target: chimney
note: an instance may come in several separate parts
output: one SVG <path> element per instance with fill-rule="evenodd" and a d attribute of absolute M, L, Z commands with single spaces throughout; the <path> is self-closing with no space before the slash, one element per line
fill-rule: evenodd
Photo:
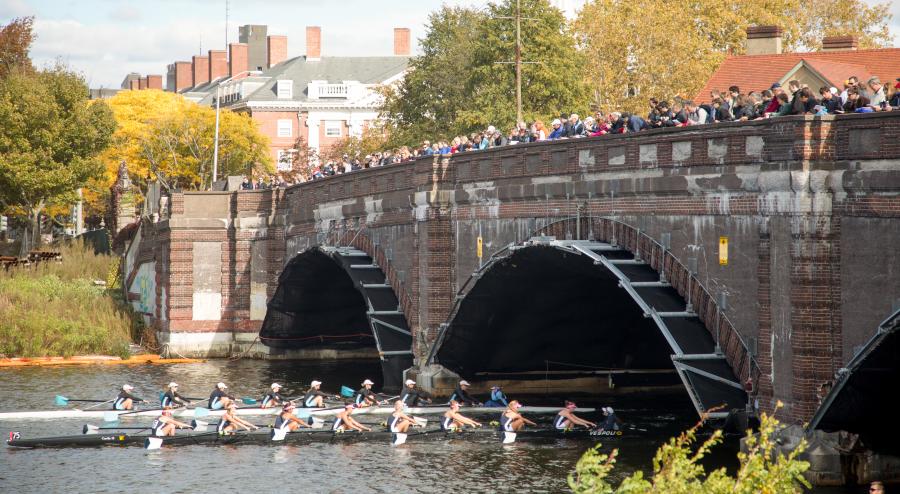
<path fill-rule="evenodd" d="M 745 51 L 747 55 L 761 55 L 782 54 L 782 29 L 777 26 L 768 25 L 770 26 L 751 26 L 747 28 L 747 38 L 745 42 Z"/>
<path fill-rule="evenodd" d="M 231 43 L 229 46 L 229 57 L 228 64 L 229 76 L 233 77 L 249 69 L 248 60 L 248 45 L 244 43 Z"/>
<path fill-rule="evenodd" d="M 228 64 L 225 50 L 208 50 L 209 75 L 208 78 L 211 81 L 228 75 Z"/>
<path fill-rule="evenodd" d="M 147 75 L 147 88 L 150 89 L 163 90 L 162 81 L 162 75 Z"/>
<path fill-rule="evenodd" d="M 271 35 L 267 37 L 267 63 L 266 68 L 270 68 L 286 60 L 287 58 L 287 37 L 282 35 Z"/>
<path fill-rule="evenodd" d="M 173 63 L 175 72 L 174 77 L 175 86 L 174 91 L 178 92 L 191 87 L 192 75 L 191 63 L 184 61 L 178 61 Z"/>
<path fill-rule="evenodd" d="M 209 56 L 192 56 L 192 85 L 195 87 L 205 83 L 209 81 Z"/>
<path fill-rule="evenodd" d="M 145 77 L 140 77 L 142 78 L 138 79 L 139 83 L 138 88 L 140 90 L 144 90 L 148 88 L 147 82 L 147 78 Z"/>
<path fill-rule="evenodd" d="M 129 89 L 132 90 L 139 90 L 140 79 L 132 79 L 129 84 Z"/>
<path fill-rule="evenodd" d="M 858 50 L 858 39 L 854 36 L 831 36 L 829 37 L 824 37 L 822 41 L 822 46 L 821 51 Z"/>
<path fill-rule="evenodd" d="M 318 26 L 308 26 L 306 29 L 306 57 L 307 61 L 316 61 L 320 60 L 321 54 L 321 28 Z"/>
<path fill-rule="evenodd" d="M 394 28 L 394 56 L 410 56 L 410 28 Z"/>

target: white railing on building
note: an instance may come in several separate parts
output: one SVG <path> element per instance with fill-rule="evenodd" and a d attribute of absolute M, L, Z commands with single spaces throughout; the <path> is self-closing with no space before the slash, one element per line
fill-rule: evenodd
<path fill-rule="evenodd" d="M 347 98 L 349 95 L 349 86 L 345 84 L 323 84 L 318 86 L 318 92 L 317 94 L 319 98 Z"/>

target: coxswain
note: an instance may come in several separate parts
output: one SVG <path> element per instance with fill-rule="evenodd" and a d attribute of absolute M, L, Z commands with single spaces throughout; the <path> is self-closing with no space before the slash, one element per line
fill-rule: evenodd
<path fill-rule="evenodd" d="M 460 380 L 449 400 L 451 402 L 455 401 L 462 406 L 479 406 L 480 404 L 468 391 L 470 384 L 465 380 Z"/>
<path fill-rule="evenodd" d="M 135 396 L 130 393 L 134 389 L 132 385 L 125 384 L 122 387 L 113 404 L 113 410 L 134 410 L 134 403 L 148 403 L 141 398 Z"/>
<path fill-rule="evenodd" d="M 181 428 L 187 429 L 192 427 L 189 424 L 178 421 L 173 418 L 172 406 L 164 406 L 161 414 L 152 424 L 152 434 L 157 437 L 174 436 L 176 429 Z"/>
<path fill-rule="evenodd" d="M 374 382 L 366 378 L 362 383 L 362 388 L 357 391 L 355 395 L 355 405 L 363 407 L 377 405 L 379 402 L 377 395 L 372 390 Z"/>
<path fill-rule="evenodd" d="M 234 402 L 234 397 L 226 393 L 227 386 L 220 381 L 210 395 L 208 403 L 208 407 L 215 410 L 224 409 Z"/>
<path fill-rule="evenodd" d="M 558 430 L 569 430 L 579 425 L 588 428 L 597 428 L 597 424 L 580 418 L 575 415 L 574 411 L 577 407 L 575 403 L 571 401 L 565 401 L 565 407 L 558 413 L 554 422 L 554 427 Z"/>
<path fill-rule="evenodd" d="M 324 399 L 329 396 L 321 391 L 320 389 L 322 382 L 317 380 L 313 380 L 310 385 L 309 389 L 302 399 L 302 406 L 309 408 L 320 408 L 324 407 Z"/>
<path fill-rule="evenodd" d="M 347 404 L 344 409 L 344 410 L 337 414 L 332 429 L 335 432 L 343 432 L 348 430 L 365 431 L 371 431 L 371 429 L 361 424 L 351 417 L 352 411 L 356 406 L 352 404 Z"/>
<path fill-rule="evenodd" d="M 481 427 L 482 424 L 472 419 L 465 417 L 459 412 L 460 404 L 454 400 L 450 400 L 450 410 L 444 413 L 441 423 L 441 428 L 445 431 L 454 431 L 462 428 L 466 425 L 473 427 Z"/>
<path fill-rule="evenodd" d="M 497 385 L 491 387 L 491 399 L 484 403 L 484 406 L 489 407 L 507 407 L 509 403 L 506 396 L 502 391 L 501 386 Z"/>
<path fill-rule="evenodd" d="M 504 432 L 516 432 L 522 428 L 526 424 L 536 426 L 537 424 L 523 417 L 517 410 L 523 406 L 516 400 L 512 400 L 508 405 L 506 410 L 501 414 L 501 427 Z"/>
<path fill-rule="evenodd" d="M 604 419 L 600 427 L 603 430 L 619 430 L 619 426 L 622 422 L 616 415 L 612 407 L 604 407 L 602 411 Z"/>
<path fill-rule="evenodd" d="M 190 401 L 182 397 L 178 392 L 178 384 L 174 382 L 170 382 L 167 387 L 167 389 L 161 400 L 161 408 L 172 407 L 185 407 L 191 403 Z"/>
<path fill-rule="evenodd" d="M 266 394 L 262 400 L 260 407 L 265 409 L 284 405 L 284 398 L 280 395 L 281 385 L 278 383 L 274 383 L 270 385 L 270 390 Z"/>
<path fill-rule="evenodd" d="M 392 413 L 391 420 L 389 424 L 389 428 L 392 433 L 406 433 L 409 427 L 417 425 L 415 419 L 404 413 L 404 405 L 402 401 L 397 400 L 394 405 L 394 410 Z"/>
<path fill-rule="evenodd" d="M 275 419 L 274 428 L 289 431 L 294 431 L 301 427 L 311 427 L 308 423 L 294 415 L 293 411 L 295 407 L 294 403 L 289 402 L 284 404 L 281 411 Z"/>
<path fill-rule="evenodd" d="M 405 386 L 401 393 L 400 400 L 402 402 L 407 406 L 413 407 L 418 405 L 420 401 L 424 401 L 426 403 L 431 403 L 431 396 L 426 392 L 417 388 L 416 387 L 416 382 L 408 378 L 405 382 Z"/>
<path fill-rule="evenodd" d="M 237 416 L 237 404 L 233 401 L 229 401 L 228 405 L 225 406 L 225 411 L 218 425 L 217 429 L 220 434 L 231 434 L 239 428 L 247 430 L 255 430 L 259 428 L 253 424 L 246 421 Z"/>

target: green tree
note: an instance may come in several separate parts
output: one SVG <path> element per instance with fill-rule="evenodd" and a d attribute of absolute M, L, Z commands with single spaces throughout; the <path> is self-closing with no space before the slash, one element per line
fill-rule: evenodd
<path fill-rule="evenodd" d="M 722 431 L 718 430 L 697 446 L 697 432 L 702 423 L 672 439 L 659 448 L 653 460 L 653 473 L 646 479 L 642 470 L 625 479 L 616 487 L 609 483 L 607 478 L 614 468 L 618 449 L 607 455 L 600 452 L 600 445 L 588 450 L 577 463 L 574 471 L 568 478 L 569 487 L 576 493 L 607 494 L 782 494 L 799 492 L 810 486 L 803 476 L 810 463 L 797 459 L 807 447 L 803 439 L 796 449 L 786 455 L 778 451 L 775 434 L 780 428 L 780 422 L 772 416 L 762 414 L 759 433 L 755 435 L 748 429 L 745 441 L 747 452 L 738 453 L 739 468 L 734 476 L 730 476 L 723 467 L 707 473 L 700 461 L 717 445 L 722 442 Z"/>
<path fill-rule="evenodd" d="M 32 66 L 29 56 L 29 50 L 35 38 L 33 31 L 33 17 L 23 17 L 14 19 L 6 25 L 0 26 L 0 78 L 4 77 L 15 68 L 22 70 L 30 70 Z"/>
<path fill-rule="evenodd" d="M 0 80 L 0 156 L 0 203 L 7 209 L 19 209 L 29 217 L 32 234 L 31 244 L 36 245 L 40 240 L 38 226 L 41 213 L 47 206 L 55 203 L 72 204 L 77 189 L 83 187 L 89 179 L 103 175 L 103 165 L 96 157 L 108 144 L 116 125 L 112 113 L 106 104 L 88 102 L 88 89 L 83 78 L 60 64 L 45 70 L 32 72 L 14 69 L 8 76 Z M 23 250 L 29 247 L 24 241 Z"/>
<path fill-rule="evenodd" d="M 410 143 L 427 138 L 456 135 L 469 130 L 459 119 L 461 111 L 471 104 L 471 87 L 473 56 L 486 17 L 484 13 L 472 8 L 450 7 L 446 6 L 430 14 L 426 28 L 428 34 L 419 42 L 423 54 L 411 60 L 410 69 L 405 78 L 394 87 L 385 88 L 385 101 L 381 111 L 388 124 L 392 143 L 397 144 Z"/>
<path fill-rule="evenodd" d="M 515 67 L 513 63 L 515 50 L 515 22 L 511 18 L 516 10 L 516 0 L 504 0 L 489 4 L 485 11 L 468 8 L 443 7 L 430 15 L 425 38 L 421 42 L 423 54 L 412 61 L 407 77 L 395 88 L 387 88 L 382 114 L 389 126 L 392 144 L 418 144 L 421 139 L 448 138 L 492 125 L 506 130 L 515 124 Z M 523 114 L 526 120 L 551 117 L 563 112 L 582 111 L 588 108 L 589 94 L 583 75 L 584 59 L 579 52 L 562 12 L 544 0 L 521 0 L 522 60 L 527 62 L 522 69 Z"/>

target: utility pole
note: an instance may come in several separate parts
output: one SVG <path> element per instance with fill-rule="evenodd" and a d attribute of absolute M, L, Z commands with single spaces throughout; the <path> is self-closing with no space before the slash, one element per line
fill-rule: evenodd
<path fill-rule="evenodd" d="M 212 175 L 212 179 L 210 185 L 210 189 L 212 189 L 217 177 L 218 158 L 219 138 L 220 103 L 221 96 L 220 95 L 220 84 L 216 89 L 216 102 L 215 125 L 214 150 L 214 157 Z"/>
<path fill-rule="evenodd" d="M 521 34 L 520 30 L 521 24 L 521 17 L 520 0 L 516 0 L 516 12 L 515 16 L 516 28 L 515 66 L 516 72 L 516 107 L 517 111 L 516 115 L 516 124 L 523 121 L 522 106 L 521 81 Z"/>

